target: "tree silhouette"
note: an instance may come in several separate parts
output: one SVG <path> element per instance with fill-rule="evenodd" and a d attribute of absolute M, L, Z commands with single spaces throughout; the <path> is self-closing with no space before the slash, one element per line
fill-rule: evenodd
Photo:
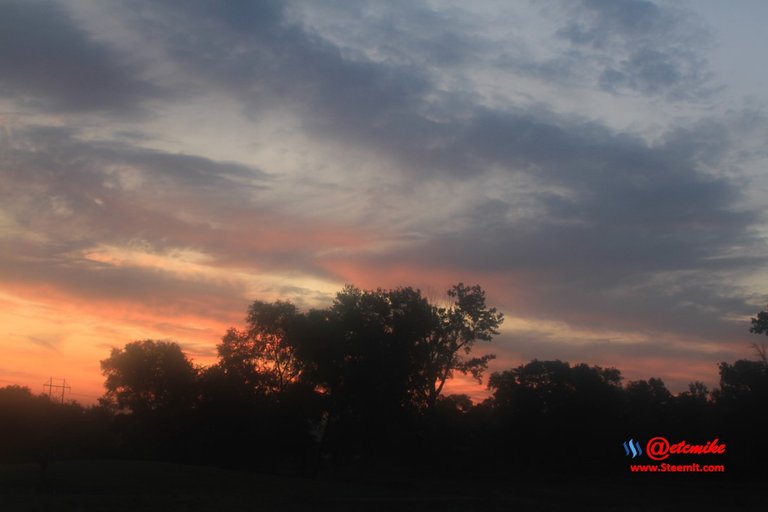
<path fill-rule="evenodd" d="M 36 396 L 32 394 L 29 388 L 18 386 L 7 386 L 0 389 L 0 462 L 29 462 L 33 460 L 42 464 L 46 462 L 50 448 L 50 421 L 54 404 L 45 396 Z"/>
<path fill-rule="evenodd" d="M 406 424 L 411 401 L 416 339 L 424 337 L 428 333 L 432 319 L 428 305 L 418 292 L 410 288 L 388 291 L 381 290 L 365 291 L 348 285 L 337 296 L 329 309 L 311 311 L 303 317 L 297 338 L 297 354 L 307 365 L 307 377 L 324 396 L 327 414 L 322 436 L 322 449 L 331 452 L 337 457 L 352 458 L 378 451 L 381 447 L 395 445 Z"/>
<path fill-rule="evenodd" d="M 709 402 L 711 398 L 711 393 L 708 388 L 703 382 L 699 381 L 690 382 L 688 391 L 682 393 L 677 397 L 686 397 L 686 398 L 697 402 L 704 403 Z"/>
<path fill-rule="evenodd" d="M 647 380 L 642 380 L 630 381 L 626 387 L 627 394 L 630 399 L 635 401 L 637 405 L 649 408 L 660 407 L 664 407 L 668 405 L 672 398 L 672 394 L 661 379 L 653 377 Z"/>
<path fill-rule="evenodd" d="M 177 343 L 166 341 L 142 340 L 129 343 L 122 349 L 113 348 L 110 357 L 101 361 L 101 369 L 106 378 L 105 385 L 107 392 L 105 396 L 106 401 L 122 409 L 126 409 L 139 414 L 154 411 L 188 407 L 194 402 L 196 395 L 195 386 L 197 371 Z"/>
<path fill-rule="evenodd" d="M 249 389 L 256 393 L 276 395 L 283 393 L 287 386 L 298 381 L 303 369 L 302 362 L 294 355 L 294 349 L 287 338 L 288 332 L 292 327 L 299 313 L 294 305 L 288 302 L 280 301 L 269 303 L 257 300 L 253 302 L 249 308 L 247 319 L 248 327 L 243 331 L 231 327 L 217 348 L 220 360 L 219 365 L 225 374 L 238 380 Z"/>
<path fill-rule="evenodd" d="M 756 469 L 748 454 L 765 452 L 760 440 L 765 427 L 764 412 L 768 397 L 768 365 L 758 351 L 759 360 L 720 364 L 720 387 L 710 392 L 702 382 L 691 383 L 688 391 L 673 396 L 660 379 L 634 380 L 622 387 L 619 369 L 540 359 L 491 375 L 488 385 L 493 397 L 474 405 L 467 395 L 443 396 L 444 384 L 458 372 L 480 379 L 493 356 L 472 354 L 478 342 L 491 341 L 504 317 L 486 305 L 483 289 L 459 283 L 448 290 L 450 305 L 433 305 L 415 288 L 363 290 L 347 285 L 329 307 L 302 312 L 289 302 L 254 301 L 249 307 L 245 329 L 229 329 L 218 346 L 219 363 L 197 371 L 176 342 L 146 340 L 130 343 L 101 362 L 107 390 L 104 402 L 112 407 L 88 411 L 60 408 L 46 416 L 59 424 L 91 429 L 88 437 L 103 439 L 96 444 L 78 441 L 81 452 L 105 448 L 113 439 L 125 454 L 154 458 L 191 459 L 228 466 L 275 471 L 302 471 L 320 461 L 366 468 L 381 462 L 431 470 L 457 464 L 462 467 L 488 467 L 505 472 L 566 471 L 575 459 L 584 472 L 612 468 L 623 453 L 615 450 L 615 439 L 665 434 L 703 439 L 715 435 L 727 440 L 743 469 Z M 38 412 L 53 407 L 49 402 L 31 396 L 28 390 L 0 389 L 0 420 L 0 433 L 20 430 L 12 412 L 3 409 L 3 400 L 34 405 Z"/>
<path fill-rule="evenodd" d="M 739 360 L 731 364 L 725 362 L 719 363 L 720 377 L 720 392 L 721 400 L 740 402 L 768 399 L 768 366 L 761 361 Z"/>
<path fill-rule="evenodd" d="M 749 329 L 751 333 L 768 335 L 768 311 L 764 310 L 759 312 L 756 317 L 751 318 L 751 325 L 750 329 Z"/>
<path fill-rule="evenodd" d="M 538 418 L 546 415 L 567 414 L 573 413 L 586 416 L 592 413 L 598 413 L 597 408 L 606 410 L 611 403 L 615 404 L 620 390 L 621 374 L 617 369 L 579 364 L 572 367 L 569 363 L 557 360 L 551 361 L 534 360 L 515 369 L 492 374 L 488 386 L 493 392 L 493 403 L 496 408 L 529 418 Z"/>
<path fill-rule="evenodd" d="M 470 374 L 480 382 L 490 360 L 494 359 L 495 355 L 488 354 L 477 357 L 470 357 L 471 352 L 477 341 L 490 342 L 494 335 L 498 334 L 498 328 L 503 321 L 503 315 L 494 308 L 487 308 L 485 300 L 485 293 L 479 285 L 467 286 L 460 282 L 446 292 L 453 301 L 452 305 L 447 307 L 434 307 L 433 312 L 436 318 L 434 328 L 425 339 L 419 340 L 423 347 L 420 359 L 421 385 L 417 392 L 421 401 L 428 407 L 433 407 L 446 382 L 457 371 L 463 374 Z"/>
<path fill-rule="evenodd" d="M 488 423 L 496 428 L 485 436 L 497 443 L 487 450 L 504 455 L 491 461 L 499 464 L 505 454 L 517 469 L 541 469 L 542 465 L 549 468 L 564 467 L 575 457 L 584 471 L 588 469 L 589 461 L 601 455 L 594 450 L 594 446 L 615 435 L 616 424 L 621 412 L 623 403 L 623 390 L 620 385 L 621 375 L 617 369 L 579 364 L 574 366 L 559 360 L 535 360 L 510 370 L 494 373 L 489 379 L 489 387 L 493 394 L 489 402 L 492 413 Z M 579 440 L 568 444 L 568 450 L 564 451 L 559 440 L 567 439 Z"/>
<path fill-rule="evenodd" d="M 764 461 L 768 453 L 765 444 L 765 432 L 768 427 L 766 412 L 768 408 L 768 364 L 766 360 L 764 346 L 754 344 L 757 360 L 738 360 L 732 363 L 723 362 L 719 363 L 720 387 L 714 393 L 718 417 L 718 429 L 722 435 L 731 439 L 730 447 L 736 471 L 742 474 L 765 475 L 767 471 Z M 758 334 L 768 334 L 768 312 L 762 311 L 752 321 L 750 332 Z"/>
<path fill-rule="evenodd" d="M 478 286 L 468 287 L 460 283 L 447 292 L 453 303 L 445 308 L 433 305 L 416 289 L 409 287 L 386 290 L 362 290 L 349 285 L 338 293 L 331 307 L 296 316 L 290 336 L 296 355 L 304 364 L 303 380 L 312 383 L 324 397 L 327 409 L 326 425 L 322 438 L 325 445 L 350 448 L 354 454 L 375 450 L 391 453 L 394 446 L 404 447 L 415 432 L 414 424 L 423 410 L 433 408 L 446 382 L 457 370 L 480 379 L 492 355 L 473 357 L 471 351 L 477 341 L 490 341 L 503 317 L 495 309 L 486 307 L 484 291 Z"/>

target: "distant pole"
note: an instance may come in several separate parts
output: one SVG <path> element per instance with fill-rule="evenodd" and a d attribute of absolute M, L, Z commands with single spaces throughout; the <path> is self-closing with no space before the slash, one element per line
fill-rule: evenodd
<path fill-rule="evenodd" d="M 48 382 L 43 384 L 43 388 L 48 388 L 48 395 L 50 400 L 53 400 L 53 388 L 60 390 L 60 403 L 63 404 L 66 391 L 72 388 L 66 383 L 66 379 L 54 379 L 61 382 L 61 384 L 53 384 L 54 378 L 50 377 Z"/>

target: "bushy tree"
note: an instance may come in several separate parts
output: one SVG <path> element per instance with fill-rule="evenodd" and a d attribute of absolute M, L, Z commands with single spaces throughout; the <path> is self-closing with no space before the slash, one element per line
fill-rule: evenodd
<path fill-rule="evenodd" d="M 573 460 L 578 460 L 585 471 L 590 465 L 590 461 L 602 455 L 593 447 L 616 434 L 616 424 L 622 405 L 621 373 L 616 369 L 580 364 L 572 366 L 567 362 L 556 360 L 534 360 L 516 368 L 491 375 L 488 387 L 494 392 L 490 403 L 492 414 L 489 423 L 494 429 L 485 436 L 498 443 L 488 449 L 508 456 L 516 468 L 532 470 L 543 464 L 550 468 L 566 465 Z M 562 449 L 564 439 L 579 440 Z M 504 458 L 495 457 L 497 463 Z"/>
<path fill-rule="evenodd" d="M 742 402 L 760 400 L 768 400 L 768 367 L 762 361 L 738 360 L 732 364 L 724 362 L 719 364 L 720 378 L 720 400 Z"/>
<path fill-rule="evenodd" d="M 750 332 L 756 334 L 763 334 L 768 335 L 768 311 L 764 310 L 758 313 L 756 317 L 751 318 L 751 323 Z"/>
<path fill-rule="evenodd" d="M 37 461 L 42 462 L 47 459 L 50 446 L 50 422 L 55 405 L 45 396 L 34 396 L 29 388 L 20 386 L 7 386 L 0 389 L 0 462 L 26 462 Z"/>
<path fill-rule="evenodd" d="M 192 406 L 196 396 L 195 386 L 197 375 L 196 369 L 177 343 L 166 341 L 142 340 L 126 344 L 122 349 L 114 348 L 108 358 L 101 361 L 101 369 L 106 378 L 105 385 L 107 392 L 104 399 L 119 408 L 138 413 Z"/>
<path fill-rule="evenodd" d="M 311 311 L 301 317 L 296 335 L 296 354 L 306 364 L 306 377 L 325 395 L 331 434 L 348 441 L 366 432 L 366 439 L 376 438 L 379 447 L 402 444 L 405 431 L 413 432 L 412 424 L 421 413 L 434 407 L 446 381 L 458 371 L 480 379 L 492 355 L 474 356 L 472 350 L 477 341 L 491 341 L 504 317 L 494 309 L 486 306 L 484 293 L 480 287 L 458 284 L 449 290 L 450 305 L 441 307 L 430 303 L 418 289 L 407 287 L 388 290 L 362 290 L 349 285 L 338 293 L 330 308 Z"/>
<path fill-rule="evenodd" d="M 546 415 L 569 414 L 573 413 L 586 416 L 597 411 L 594 409 L 614 410 L 619 399 L 621 375 L 617 369 L 589 366 L 583 363 L 574 366 L 559 360 L 535 360 L 511 370 L 493 374 L 489 380 L 489 388 L 493 393 L 493 404 L 497 409 L 530 418 Z"/>
<path fill-rule="evenodd" d="M 503 319 L 502 314 L 486 306 L 484 291 L 478 286 L 469 286 L 459 283 L 447 291 L 452 304 L 444 307 L 433 305 L 416 289 L 408 287 L 389 290 L 362 290 L 348 285 L 340 292 L 329 309 L 310 312 L 304 319 L 303 334 L 297 336 L 299 356 L 311 365 L 313 377 L 321 387 L 339 394 L 345 388 L 361 390 L 367 400 L 376 396 L 377 389 L 386 390 L 384 402 L 420 409 L 433 406 L 448 380 L 457 372 L 468 374 L 480 380 L 493 355 L 476 356 L 471 352 L 478 341 L 491 341 Z"/>

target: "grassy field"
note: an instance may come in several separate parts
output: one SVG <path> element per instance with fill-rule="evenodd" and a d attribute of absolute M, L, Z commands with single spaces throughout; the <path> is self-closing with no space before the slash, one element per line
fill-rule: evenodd
<path fill-rule="evenodd" d="M 393 473 L 376 477 L 355 475 L 307 478 L 245 473 L 213 468 L 151 462 L 123 461 L 80 461 L 52 463 L 47 469 L 45 481 L 41 480 L 39 466 L 33 464 L 17 465 L 0 465 L 0 511 L 50 512 L 63 511 L 249 511 L 253 510 L 308 511 L 392 511 L 402 512 L 426 510 L 442 511 L 585 510 L 609 511 L 734 510 L 768 510 L 768 499 L 765 495 L 762 482 L 738 483 L 720 479 L 682 478 L 645 478 L 652 475 L 629 475 L 611 480 L 599 479 L 515 479 L 494 477 L 465 479 L 428 476 L 404 476 Z"/>

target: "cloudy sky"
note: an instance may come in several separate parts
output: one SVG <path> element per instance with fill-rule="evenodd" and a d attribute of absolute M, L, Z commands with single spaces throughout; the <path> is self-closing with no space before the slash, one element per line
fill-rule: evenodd
<path fill-rule="evenodd" d="M 0 385 L 23 384 L 38 392 L 49 377 L 67 378 L 75 398 L 86 400 L 102 393 L 98 362 L 114 347 L 142 338 L 176 339 L 201 364 L 212 362 L 216 345 L 228 326 L 241 326 L 251 300 L 290 299 L 303 308 L 327 305 L 346 282 L 365 288 L 413 285 L 436 299 L 453 283 L 480 284 L 507 319 L 493 346 L 496 371 L 538 357 L 619 367 L 629 379 L 659 376 L 676 392 L 694 379 L 717 383 L 717 362 L 750 356 L 749 317 L 767 304 L 768 76 L 764 64 L 768 3 L 760 1 L 535 0 L 505 1 L 320 1 L 316 2 L 0 0 Z M 453 390 L 472 389 L 457 381 Z"/>

